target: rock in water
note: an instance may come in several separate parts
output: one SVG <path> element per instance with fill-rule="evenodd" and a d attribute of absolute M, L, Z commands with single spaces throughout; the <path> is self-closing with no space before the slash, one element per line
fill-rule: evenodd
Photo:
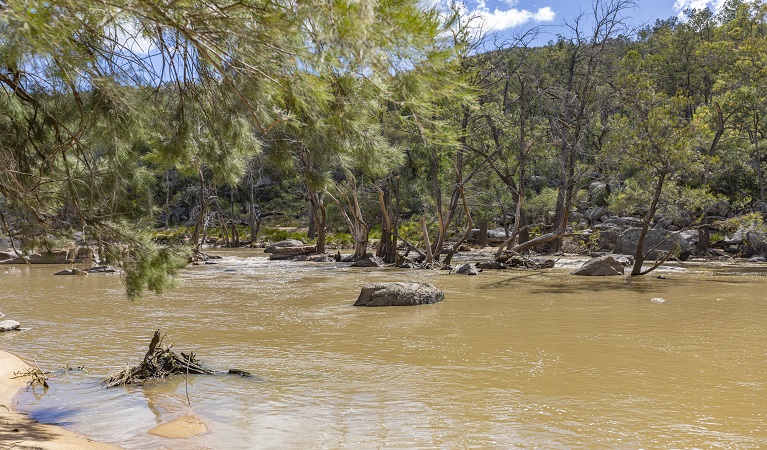
<path fill-rule="evenodd" d="M 3 332 L 17 330 L 20 328 L 20 323 L 16 321 L 12 320 L 2 320 L 4 321 L 0 321 L 0 332 Z"/>
<path fill-rule="evenodd" d="M 372 257 L 365 258 L 355 262 L 350 267 L 384 267 L 385 264 L 382 258 L 375 256 L 370 256 Z"/>
<path fill-rule="evenodd" d="M 479 273 L 474 265 L 469 263 L 466 263 L 459 267 L 456 271 L 456 273 L 466 275 L 478 275 L 478 272 Z"/>
<path fill-rule="evenodd" d="M 292 240 L 286 240 L 280 241 L 269 246 L 265 248 L 264 253 L 275 253 L 275 250 L 279 248 L 283 248 L 304 247 L 305 245 L 301 240 L 296 240 L 290 239 Z"/>
<path fill-rule="evenodd" d="M 149 434 L 174 439 L 180 439 L 192 437 L 207 432 L 208 428 L 201 420 L 194 416 L 187 414 L 157 426 L 149 430 Z"/>
<path fill-rule="evenodd" d="M 481 262 L 477 264 L 476 265 L 477 268 L 482 269 L 503 270 L 506 269 L 506 265 L 500 262 L 496 261 L 491 261 L 489 262 Z"/>
<path fill-rule="evenodd" d="M 444 293 L 430 284 L 418 282 L 388 282 L 386 283 L 375 283 L 364 285 L 358 298 L 353 306 L 407 306 L 436 303 L 444 300 Z"/>
<path fill-rule="evenodd" d="M 574 275 L 593 276 L 607 276 L 624 275 L 624 266 L 613 257 L 608 255 L 599 257 L 593 258 L 585 263 L 580 268 L 570 273 Z"/>
<path fill-rule="evenodd" d="M 650 300 L 652 303 L 661 304 L 666 303 L 666 300 L 662 298 L 653 298 Z"/>
<path fill-rule="evenodd" d="M 64 270 L 54 273 L 54 275 L 86 275 L 89 273 L 78 268 L 74 268 L 70 270 Z"/>

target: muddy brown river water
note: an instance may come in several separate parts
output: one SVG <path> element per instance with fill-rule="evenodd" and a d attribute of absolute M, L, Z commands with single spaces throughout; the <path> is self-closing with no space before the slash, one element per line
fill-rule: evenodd
<path fill-rule="evenodd" d="M 594 278 L 569 276 L 567 267 L 546 271 L 485 272 L 474 278 L 437 272 L 348 268 L 342 264 L 267 262 L 261 253 L 225 252 L 217 265 L 194 266 L 182 271 L 178 287 L 161 296 L 130 303 L 124 296 L 119 275 L 52 276 L 59 266 L 0 267 L 0 310 L 29 329 L 0 336 L 0 344 L 49 369 L 84 365 L 84 371 L 55 376 L 46 392 L 38 388 L 20 393 L 18 406 L 38 420 L 61 424 L 95 439 L 133 448 L 575 448 L 767 448 L 767 267 L 693 265 L 664 268 L 659 278 Z M 193 351 L 213 368 L 241 368 L 257 375 L 252 380 L 233 376 L 191 376 L 187 385 L 182 376 L 141 388 L 102 389 L 99 378 L 140 360 L 155 328 L 163 330 L 176 350 Z M 426 280 L 446 292 L 445 302 L 415 307 L 357 308 L 351 306 L 365 281 Z M 203 418 L 211 430 L 204 435 L 177 441 L 147 435 L 149 428 L 188 412 Z M 666 298 L 664 305 L 650 302 L 653 297 Z"/>

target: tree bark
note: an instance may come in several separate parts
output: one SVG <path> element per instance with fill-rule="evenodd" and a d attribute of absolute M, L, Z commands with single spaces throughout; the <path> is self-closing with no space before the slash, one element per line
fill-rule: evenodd
<path fill-rule="evenodd" d="M 649 271 L 643 272 L 642 267 L 646 257 L 644 250 L 644 245 L 647 233 L 651 222 L 657 210 L 661 195 L 664 182 L 668 172 L 664 170 L 659 176 L 654 190 L 653 197 L 650 207 L 643 220 L 643 223 L 634 257 L 634 263 L 631 274 L 633 276 L 642 275 L 648 273 Z"/>
<path fill-rule="evenodd" d="M 325 253 L 326 249 L 326 211 L 324 203 L 324 195 L 323 195 L 311 188 L 307 187 L 308 195 L 311 205 L 312 217 L 316 232 L 316 253 Z"/>

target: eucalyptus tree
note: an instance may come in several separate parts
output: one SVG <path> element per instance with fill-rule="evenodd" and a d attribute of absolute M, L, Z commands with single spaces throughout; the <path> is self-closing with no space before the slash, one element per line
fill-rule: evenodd
<path fill-rule="evenodd" d="M 555 240 L 557 250 L 566 231 L 574 197 L 587 172 L 582 164 L 586 159 L 586 141 L 590 128 L 601 112 L 599 108 L 602 102 L 600 97 L 608 94 L 599 88 L 604 82 L 611 59 L 613 47 L 620 42 L 621 33 L 629 33 L 627 13 L 636 5 L 632 0 L 595 0 L 590 14 L 579 16 L 568 25 L 569 35 L 562 36 L 554 46 L 550 48 L 557 76 L 551 90 L 551 109 L 547 112 L 550 122 L 550 128 L 559 149 L 558 193 L 555 213 L 554 230 L 528 242 L 522 248 L 528 248 Z"/>
<path fill-rule="evenodd" d="M 631 174 L 633 182 L 625 184 L 626 196 L 633 197 L 635 207 L 642 220 L 642 225 L 638 240 L 634 264 L 631 275 L 643 275 L 657 268 L 665 259 L 658 261 L 648 269 L 642 269 L 646 258 L 645 239 L 657 212 L 663 203 L 670 201 L 668 189 L 678 181 L 678 175 L 686 170 L 692 170 L 696 163 L 693 157 L 694 137 L 690 123 L 686 118 L 687 98 L 680 96 L 671 97 L 657 91 L 652 79 L 644 66 L 644 62 L 638 52 L 632 50 L 627 53 L 622 62 L 622 69 L 616 84 L 621 106 L 620 112 L 611 117 L 609 123 L 610 129 L 605 147 L 605 156 L 625 173 Z"/>
<path fill-rule="evenodd" d="M 489 167 L 508 190 L 513 202 L 509 209 L 513 211 L 514 225 L 506 241 L 497 249 L 496 258 L 518 237 L 520 243 L 527 241 L 529 229 L 524 209 L 531 161 L 542 157 L 541 150 L 549 138 L 545 125 L 545 119 L 540 113 L 549 94 L 546 73 L 548 62 L 545 58 L 545 51 L 528 47 L 527 42 L 536 35 L 536 30 L 532 30 L 515 39 L 512 47 L 499 49 L 479 57 L 477 82 L 481 88 L 480 105 L 466 121 L 470 126 L 469 137 L 466 142 L 467 148 L 484 159 Z"/>
<path fill-rule="evenodd" d="M 757 191 L 754 196 L 762 201 L 766 201 L 767 182 L 765 174 L 764 155 L 764 141 L 767 136 L 767 106 L 767 74 L 764 69 L 767 65 L 767 3 L 760 1 L 730 1 L 725 4 L 726 8 L 723 14 L 728 20 L 722 24 L 723 45 L 729 50 L 727 60 L 729 64 L 721 68 L 721 80 L 716 89 L 721 93 L 722 107 L 726 112 L 728 118 L 726 127 L 733 131 L 736 136 L 748 142 L 752 147 L 752 166 L 756 176 Z"/>

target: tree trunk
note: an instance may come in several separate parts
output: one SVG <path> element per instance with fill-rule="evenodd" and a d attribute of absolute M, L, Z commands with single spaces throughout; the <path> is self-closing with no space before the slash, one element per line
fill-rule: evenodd
<path fill-rule="evenodd" d="M 455 243 L 447 254 L 444 260 L 444 265 L 450 265 L 453 256 L 459 249 L 462 244 L 467 240 L 471 233 L 473 226 L 473 222 L 466 198 L 462 180 L 460 178 L 460 172 L 459 174 L 458 187 L 463 207 L 467 222 L 465 231 L 459 240 Z"/>
<path fill-rule="evenodd" d="M 251 201 L 249 205 L 249 211 L 250 209 L 249 218 L 250 238 L 250 242 L 251 246 L 256 244 L 259 230 L 260 222 L 256 218 L 255 204 L 251 196 Z"/>
<path fill-rule="evenodd" d="M 646 257 L 644 250 L 644 244 L 650 224 L 657 210 L 660 199 L 665 178 L 668 174 L 667 171 L 663 171 L 659 176 L 654 190 L 653 197 L 650 207 L 644 218 L 634 257 L 634 263 L 631 274 L 633 276 L 644 275 L 653 269 L 644 272 L 641 270 Z"/>
<path fill-rule="evenodd" d="M 426 215 L 422 213 L 422 230 L 426 255 L 424 262 L 425 265 L 433 263 L 433 255 L 431 247 L 430 242 L 426 220 Z"/>
<path fill-rule="evenodd" d="M 477 243 L 478 247 L 482 248 L 487 247 L 488 227 L 488 219 L 482 219 L 479 224 L 479 227 L 477 237 Z"/>
<path fill-rule="evenodd" d="M 170 207 L 170 170 L 166 170 L 165 185 L 166 190 L 165 205 L 165 209 L 166 213 L 165 222 L 165 229 L 168 230 L 170 223 L 170 218 L 172 214 Z"/>
<path fill-rule="evenodd" d="M 326 212 L 324 202 L 324 195 L 323 195 L 311 188 L 307 188 L 309 200 L 310 200 L 314 226 L 316 231 L 316 253 L 325 253 L 326 241 Z"/>
<path fill-rule="evenodd" d="M 202 167 L 198 167 L 199 189 L 199 211 L 197 221 L 196 221 L 192 236 L 192 242 L 195 247 L 199 247 L 200 243 L 200 235 L 203 231 L 205 219 L 207 212 L 205 189 L 205 183 L 203 169 Z"/>
<path fill-rule="evenodd" d="M 758 178 L 759 195 L 760 201 L 765 201 L 765 184 L 762 163 L 761 148 L 760 150 L 759 141 L 760 138 L 759 133 L 759 114 L 755 112 L 754 119 L 754 124 L 753 143 L 755 147 L 756 161 L 756 166 Z"/>
<path fill-rule="evenodd" d="M 308 207 L 308 211 L 309 223 L 308 227 L 307 236 L 310 239 L 314 239 L 317 234 L 317 229 L 315 209 L 311 199 L 310 199 Z"/>
<path fill-rule="evenodd" d="M 696 248 L 696 252 L 699 254 L 704 254 L 708 252 L 710 245 L 710 236 L 708 226 L 703 225 L 698 230 L 698 242 Z"/>
<path fill-rule="evenodd" d="M 373 186 L 377 189 L 379 196 L 379 202 L 382 214 L 381 221 L 381 239 L 378 244 L 376 252 L 376 256 L 380 257 L 388 264 L 396 263 L 396 238 L 392 221 L 392 215 L 390 212 L 392 208 L 391 189 L 391 180 L 386 183 L 385 190 L 375 185 Z"/>

